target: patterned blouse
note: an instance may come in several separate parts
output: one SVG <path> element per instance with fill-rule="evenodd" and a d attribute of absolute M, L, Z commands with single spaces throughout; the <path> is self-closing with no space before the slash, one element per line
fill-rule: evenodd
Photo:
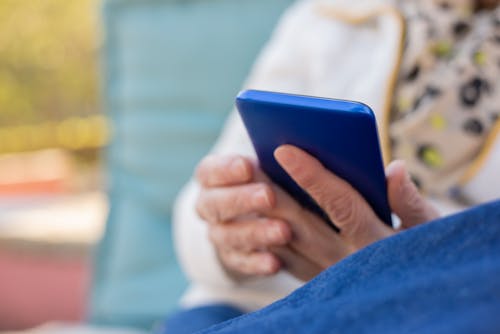
<path fill-rule="evenodd" d="M 404 159 L 416 184 L 425 192 L 432 195 L 444 196 L 466 203 L 467 199 L 460 194 L 460 185 L 464 180 L 464 174 L 484 147 L 489 136 L 493 135 L 493 130 L 500 121 L 500 6 L 493 10 L 474 11 L 474 0 L 399 0 L 398 4 L 407 21 L 404 56 L 399 74 L 391 116 L 390 136 L 393 159 Z"/>

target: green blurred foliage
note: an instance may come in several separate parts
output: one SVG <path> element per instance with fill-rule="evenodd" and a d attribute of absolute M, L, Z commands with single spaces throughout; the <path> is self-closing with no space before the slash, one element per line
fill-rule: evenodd
<path fill-rule="evenodd" d="M 34 125 L 46 122 L 57 122 L 72 117 L 88 116 L 99 112 L 98 84 L 98 0 L 0 0 L 0 128 L 25 125 Z"/>

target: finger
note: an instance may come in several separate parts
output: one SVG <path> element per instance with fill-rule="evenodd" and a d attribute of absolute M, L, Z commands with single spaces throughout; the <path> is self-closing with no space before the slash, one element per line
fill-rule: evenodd
<path fill-rule="evenodd" d="M 196 204 L 196 209 L 200 217 L 206 221 L 212 223 L 217 223 L 235 219 L 237 217 L 248 214 L 265 211 L 270 209 L 274 206 L 275 200 L 275 196 L 271 188 L 268 184 L 260 183 L 252 183 L 237 186 L 202 189 L 198 197 Z"/>
<path fill-rule="evenodd" d="M 339 261 L 354 251 L 348 245 L 326 224 L 324 220 L 315 214 L 305 209 L 287 193 L 277 186 L 275 184 L 272 188 L 276 199 L 276 203 L 272 210 L 267 214 L 271 217 L 286 221 L 293 234 L 293 238 L 289 246 L 296 252 L 310 259 L 314 259 L 314 263 L 320 268 L 326 268 Z M 269 178 L 259 169 L 254 170 L 254 179 L 270 183 Z"/>
<path fill-rule="evenodd" d="M 380 221 L 371 208 L 357 191 L 344 181 L 323 167 L 319 161 L 303 151 L 291 145 L 284 145 L 275 150 L 275 157 L 288 174 L 314 199 L 341 231 L 341 236 L 358 249 L 392 234 L 392 230 Z"/>
<path fill-rule="evenodd" d="M 289 244 L 291 248 L 300 254 L 309 259 L 320 267 L 324 269 L 334 264 L 342 259 L 352 253 L 352 247 L 337 233 L 320 218 L 315 214 L 306 210 L 304 210 L 294 218 L 294 223 L 289 223 L 293 233 L 293 237 Z"/>
<path fill-rule="evenodd" d="M 278 256 L 282 265 L 282 269 L 286 270 L 298 279 L 304 281 L 308 281 L 320 273 L 324 269 L 312 261 L 307 259 L 303 256 L 291 248 L 281 246 L 283 247 L 271 247 L 269 250 L 274 254 Z"/>
<path fill-rule="evenodd" d="M 200 162 L 196 170 L 196 177 L 202 186 L 207 187 L 211 187 L 233 185 L 245 183 L 251 180 L 253 168 L 251 161 L 241 156 L 235 155 L 224 156 L 218 155 L 208 155 Z"/>
<path fill-rule="evenodd" d="M 265 218 L 254 218 L 254 219 L 232 222 L 224 224 L 217 224 L 210 226 L 209 232 L 209 236 L 212 242 L 219 248 L 228 248 L 244 252 L 248 252 L 257 250 L 272 246 L 284 245 L 290 241 L 292 236 L 289 226 L 283 221 Z"/>
<path fill-rule="evenodd" d="M 281 264 L 277 256 L 269 252 L 255 252 L 249 253 L 233 251 L 221 251 L 219 255 L 227 270 L 241 275 L 252 276 L 263 276 L 275 274 L 280 270 Z"/>
<path fill-rule="evenodd" d="M 401 160 L 397 160 L 390 163 L 386 170 L 386 174 L 388 185 L 388 196 L 390 205 L 393 211 L 401 220 L 401 228 L 408 228 L 434 219 L 439 217 L 439 213 L 420 193 L 416 186 L 412 181 L 410 176 L 406 169 L 405 163 Z"/>

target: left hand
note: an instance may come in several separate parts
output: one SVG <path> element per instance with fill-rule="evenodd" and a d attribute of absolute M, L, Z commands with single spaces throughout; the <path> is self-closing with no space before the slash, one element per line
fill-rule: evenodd
<path fill-rule="evenodd" d="M 322 164 L 313 157 L 296 147 L 289 145 L 284 145 L 275 150 L 275 158 L 290 176 L 313 198 L 340 230 L 337 234 L 323 222 L 318 220 L 310 220 L 291 219 L 286 219 L 292 230 L 293 238 L 288 246 L 276 247 L 271 249 L 284 262 L 284 266 L 296 276 L 305 280 L 311 278 L 317 274 L 317 270 L 307 270 L 307 268 L 318 268 L 325 269 L 346 256 L 374 242 L 390 236 L 398 232 L 381 221 L 361 195 L 345 181 L 324 168 Z M 392 210 L 401 220 L 401 229 L 405 229 L 434 219 L 439 217 L 437 210 L 421 196 L 416 187 L 411 180 L 402 161 L 394 161 L 386 169 L 389 202 Z"/>

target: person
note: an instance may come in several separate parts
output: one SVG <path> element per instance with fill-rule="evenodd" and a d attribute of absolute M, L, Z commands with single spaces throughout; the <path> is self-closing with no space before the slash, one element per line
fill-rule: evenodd
<path fill-rule="evenodd" d="M 202 160 L 193 179 L 179 195 L 174 215 L 176 246 L 181 263 L 192 284 L 181 303 L 185 308 L 214 304 L 230 304 L 244 312 L 256 310 L 289 294 L 319 273 L 376 241 L 466 207 L 499 197 L 500 181 L 496 172 L 500 166 L 500 140 L 496 137 L 500 130 L 500 100 L 498 76 L 500 15 L 498 1 L 446 0 L 404 1 L 359 1 L 354 4 L 338 0 L 323 1 L 305 0 L 297 3 L 284 15 L 271 40 L 257 61 L 246 86 L 251 88 L 356 100 L 370 105 L 377 116 L 385 162 L 391 161 L 386 170 L 390 206 L 401 221 L 400 227 L 391 229 L 384 226 L 359 194 L 348 184 L 323 168 L 317 160 L 295 147 L 283 146 L 274 153 L 282 166 L 325 210 L 341 230 L 335 233 L 266 178 L 258 166 L 242 124 L 235 113 L 231 115 L 221 136 L 210 155 Z"/>

